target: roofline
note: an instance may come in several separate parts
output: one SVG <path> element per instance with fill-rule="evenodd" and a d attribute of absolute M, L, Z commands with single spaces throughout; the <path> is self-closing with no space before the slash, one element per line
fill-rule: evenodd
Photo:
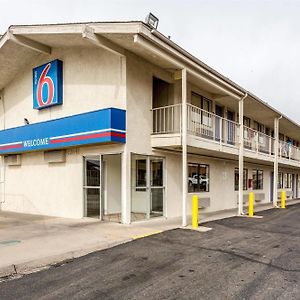
<path fill-rule="evenodd" d="M 162 41 L 170 46 L 200 66 L 221 79 L 241 92 L 241 93 L 246 94 L 254 100 L 270 109 L 280 117 L 286 118 L 285 119 L 298 127 L 300 127 L 298 123 L 291 119 L 269 104 L 261 99 L 257 96 L 245 89 L 236 83 L 209 66 L 187 51 L 180 46 L 179 45 L 168 38 L 160 32 L 156 30 L 152 30 L 147 24 L 143 23 L 150 31 L 150 32 Z"/>
<path fill-rule="evenodd" d="M 296 126 L 300 128 L 299 124 L 288 117 L 269 104 L 250 92 L 245 89 L 227 77 L 223 75 L 211 67 L 206 64 L 173 41 L 168 38 L 163 34 L 157 30 L 153 30 L 152 28 L 142 21 L 105 21 L 97 22 L 95 21 L 87 22 L 59 23 L 41 24 L 13 25 L 9 26 L 8 30 L 2 35 L 0 35 L 0 50 L 2 45 L 6 42 L 1 40 L 3 40 L 10 30 L 13 31 L 21 28 L 26 29 L 32 27 L 66 26 L 71 25 L 78 26 L 104 24 L 129 24 L 136 25 L 140 27 L 140 34 L 142 34 L 142 28 L 147 29 L 151 40 L 154 42 L 151 36 L 155 36 L 162 42 L 166 44 L 184 56 L 189 60 L 196 64 L 210 73 L 223 81 L 227 84 L 241 93 L 241 98 L 247 93 L 249 97 L 268 108 L 272 111 L 279 116 L 281 116 Z M 73 33 L 77 33 L 75 30 Z"/>

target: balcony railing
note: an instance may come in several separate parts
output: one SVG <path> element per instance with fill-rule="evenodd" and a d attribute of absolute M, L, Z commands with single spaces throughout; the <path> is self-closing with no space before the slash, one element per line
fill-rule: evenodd
<path fill-rule="evenodd" d="M 187 129 L 189 134 L 193 135 L 222 144 L 229 145 L 234 147 L 238 147 L 239 137 L 239 123 L 224 118 L 212 113 L 199 108 L 191 104 L 187 104 Z M 163 107 L 155 108 L 153 110 L 153 134 L 162 134 L 181 133 L 181 104 L 176 104 Z M 244 148 L 248 150 L 273 156 L 275 147 L 275 139 L 272 137 L 245 126 L 243 126 L 244 134 Z M 300 150 L 295 146 L 283 141 L 279 141 L 278 152 L 279 157 L 294 160 L 300 161 Z"/>
<path fill-rule="evenodd" d="M 187 107 L 187 117 L 188 123 L 187 128 L 189 133 L 208 139 L 216 141 L 222 143 L 233 145 L 237 144 L 238 140 L 238 130 L 239 126 L 238 123 L 225 119 L 212 113 L 206 111 L 195 106 L 188 104 Z"/>
<path fill-rule="evenodd" d="M 171 105 L 163 107 L 153 109 L 153 133 L 158 134 L 175 133 L 179 133 L 181 129 L 181 104 L 174 104 L 176 105 Z"/>
<path fill-rule="evenodd" d="M 280 157 L 288 159 L 296 160 L 300 161 L 300 152 L 299 148 L 289 143 L 283 141 L 279 141 L 279 157 Z"/>

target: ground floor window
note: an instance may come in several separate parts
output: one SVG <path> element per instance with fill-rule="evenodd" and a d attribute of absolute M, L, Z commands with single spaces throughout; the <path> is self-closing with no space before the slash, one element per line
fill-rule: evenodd
<path fill-rule="evenodd" d="M 284 174 L 284 187 L 287 188 L 291 188 L 292 186 L 292 174 L 288 173 Z"/>
<path fill-rule="evenodd" d="M 277 187 L 278 189 L 282 189 L 284 185 L 283 184 L 283 173 L 281 172 L 278 173 L 278 178 Z"/>
<path fill-rule="evenodd" d="M 259 190 L 263 189 L 263 170 L 261 170 L 253 169 L 252 177 L 253 185 L 253 190 Z"/>
<path fill-rule="evenodd" d="M 189 163 L 188 166 L 188 191 L 189 193 L 198 192 L 208 192 L 209 190 L 209 165 L 193 163 Z"/>
<path fill-rule="evenodd" d="M 248 174 L 248 169 L 244 169 L 243 172 L 243 190 L 247 190 Z M 235 175 L 234 179 L 235 187 L 235 191 L 238 191 L 239 187 L 239 169 L 237 168 L 235 168 Z"/>

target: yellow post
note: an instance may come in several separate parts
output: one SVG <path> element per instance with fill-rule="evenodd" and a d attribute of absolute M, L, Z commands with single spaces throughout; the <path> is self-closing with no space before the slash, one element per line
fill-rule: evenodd
<path fill-rule="evenodd" d="M 286 208 L 286 193 L 287 192 L 283 191 L 281 193 L 281 208 Z"/>
<path fill-rule="evenodd" d="M 198 197 L 197 195 L 193 195 L 192 198 L 192 228 L 194 229 L 198 229 Z"/>
<path fill-rule="evenodd" d="M 255 193 L 251 192 L 249 194 L 249 198 L 248 213 L 249 217 L 253 217 L 254 213 L 254 194 Z"/>

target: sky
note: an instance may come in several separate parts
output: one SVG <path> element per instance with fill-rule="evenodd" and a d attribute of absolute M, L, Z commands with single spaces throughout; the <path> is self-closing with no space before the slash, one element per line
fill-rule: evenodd
<path fill-rule="evenodd" d="M 128 20 L 143 20 L 150 11 L 159 18 L 158 30 L 195 56 L 204 62 L 285 114 L 299 124 L 300 121 L 300 0 L 158 0 L 71 0 L 0 0 L 0 34 L 5 32 L 10 25 L 76 22 Z"/>

